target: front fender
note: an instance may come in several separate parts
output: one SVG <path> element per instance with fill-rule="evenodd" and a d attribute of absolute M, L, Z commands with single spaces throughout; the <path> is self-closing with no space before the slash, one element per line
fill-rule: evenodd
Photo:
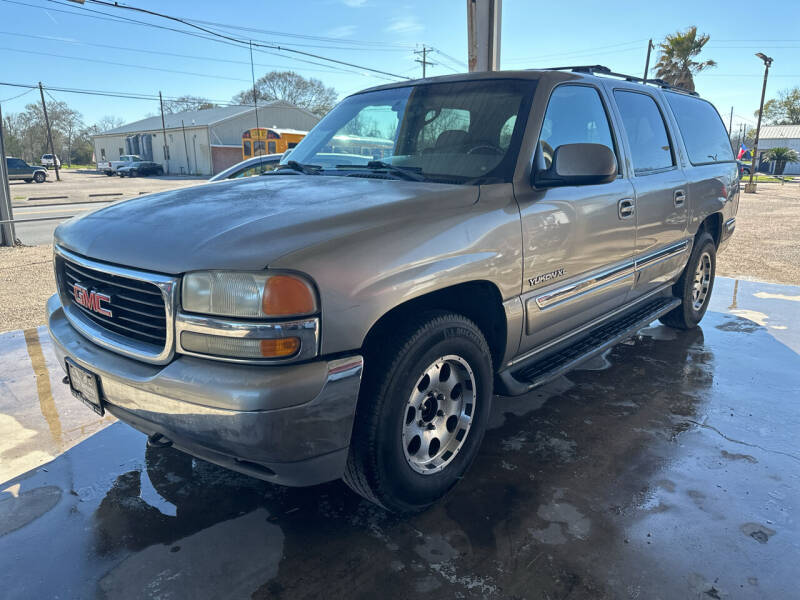
<path fill-rule="evenodd" d="M 509 183 L 480 187 L 480 202 L 445 202 L 427 211 L 416 210 L 349 235 L 283 257 L 269 267 L 293 269 L 306 273 L 316 281 L 321 301 L 321 353 L 328 354 L 360 348 L 371 327 L 387 312 L 411 300 L 441 289 L 478 280 L 489 281 L 497 287 L 503 300 L 518 296 L 522 277 L 521 235 L 518 210 Z M 477 192 L 477 188 L 464 188 L 463 194 Z"/>

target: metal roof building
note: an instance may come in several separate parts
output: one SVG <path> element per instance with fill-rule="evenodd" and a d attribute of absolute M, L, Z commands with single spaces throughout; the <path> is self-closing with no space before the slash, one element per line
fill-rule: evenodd
<path fill-rule="evenodd" d="M 137 154 L 144 160 L 159 162 L 167 173 L 182 174 L 213 175 L 242 160 L 241 139 L 243 131 L 256 127 L 255 109 L 250 106 L 226 106 L 203 110 L 187 111 L 164 115 L 165 122 L 167 153 L 165 157 L 161 115 L 150 117 L 104 132 L 93 137 L 95 155 L 98 162 L 118 160 L 119 156 L 126 154 Z M 273 101 L 258 106 L 258 126 L 263 127 L 309 131 L 320 119 L 308 111 L 283 101 Z"/>
<path fill-rule="evenodd" d="M 768 149 L 779 147 L 786 147 L 796 150 L 800 155 L 800 124 L 786 125 L 762 126 L 759 138 L 759 155 L 762 156 Z M 796 175 L 800 174 L 800 163 L 787 163 L 784 168 L 783 174 L 790 175 Z M 774 172 L 774 163 L 770 167 L 770 172 Z"/>

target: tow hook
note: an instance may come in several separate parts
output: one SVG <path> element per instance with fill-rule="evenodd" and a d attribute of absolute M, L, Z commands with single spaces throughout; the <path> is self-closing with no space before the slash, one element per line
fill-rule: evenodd
<path fill-rule="evenodd" d="M 164 448 L 172 446 L 173 442 L 161 434 L 157 433 L 152 435 L 148 436 L 147 441 L 147 446 L 155 448 Z"/>

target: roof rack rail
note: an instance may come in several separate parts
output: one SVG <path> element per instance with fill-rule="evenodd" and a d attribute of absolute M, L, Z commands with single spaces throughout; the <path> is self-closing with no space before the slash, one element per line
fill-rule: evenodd
<path fill-rule="evenodd" d="M 679 86 L 672 85 L 662 79 L 652 78 L 645 79 L 640 77 L 618 73 L 603 65 L 579 65 L 577 66 L 570 66 L 540 69 L 547 71 L 570 71 L 578 73 L 584 73 L 592 75 L 602 75 L 620 78 L 627 81 L 645 84 L 653 84 L 662 88 L 688 94 L 695 96 L 700 96 L 697 92 L 688 90 Z"/>

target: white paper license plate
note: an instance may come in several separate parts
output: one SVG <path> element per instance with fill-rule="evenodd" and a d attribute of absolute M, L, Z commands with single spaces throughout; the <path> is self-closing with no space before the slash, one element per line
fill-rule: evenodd
<path fill-rule="evenodd" d="M 104 410 L 99 390 L 99 384 L 97 375 L 81 367 L 67 357 L 66 362 L 70 388 L 73 394 L 100 416 L 104 416 Z"/>

